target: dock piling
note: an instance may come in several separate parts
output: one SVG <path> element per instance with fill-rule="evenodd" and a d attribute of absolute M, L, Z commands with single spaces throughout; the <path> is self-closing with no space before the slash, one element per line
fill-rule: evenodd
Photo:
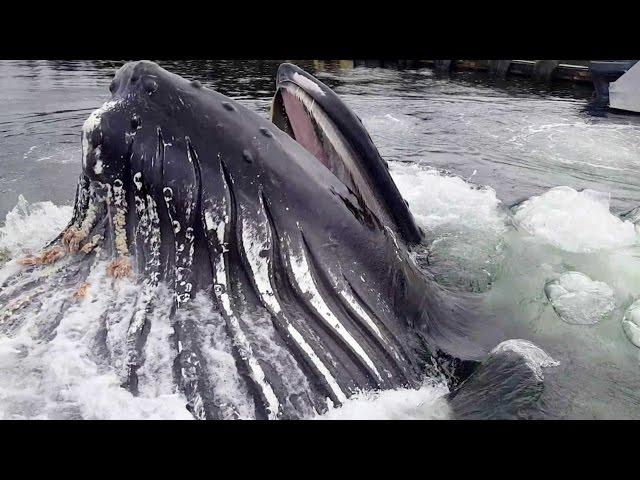
<path fill-rule="evenodd" d="M 489 72 L 494 76 L 500 78 L 504 78 L 507 74 L 511 65 L 512 60 L 488 60 L 489 68 Z"/>

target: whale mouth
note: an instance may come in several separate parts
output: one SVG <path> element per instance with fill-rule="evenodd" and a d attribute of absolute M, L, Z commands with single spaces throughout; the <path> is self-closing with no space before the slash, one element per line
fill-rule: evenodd
<path fill-rule="evenodd" d="M 277 88 L 272 102 L 271 117 L 272 123 L 303 147 L 337 178 L 357 199 L 358 203 L 365 206 L 378 220 L 378 224 L 389 226 L 409 244 L 416 244 L 422 241 L 423 233 L 416 224 L 406 202 L 398 190 L 391 176 L 388 163 L 382 158 L 361 120 L 330 88 L 292 64 L 281 64 L 277 74 Z"/>
<path fill-rule="evenodd" d="M 274 124 L 307 150 L 349 188 L 353 191 L 360 191 L 367 180 L 359 175 L 359 168 L 358 156 L 342 133 L 326 112 L 303 88 L 292 82 L 285 82 L 279 86 L 272 103 L 271 119 Z"/>

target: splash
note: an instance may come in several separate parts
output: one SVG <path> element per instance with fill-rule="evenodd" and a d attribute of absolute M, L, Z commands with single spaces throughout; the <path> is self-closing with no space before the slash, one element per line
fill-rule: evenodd
<path fill-rule="evenodd" d="M 426 382 L 419 390 L 409 389 L 401 389 L 378 392 L 363 392 L 352 397 L 344 403 L 342 407 L 330 410 L 323 415 L 315 417 L 319 420 L 338 420 L 342 419 L 361 420 L 409 420 L 413 419 L 428 420 L 443 420 L 451 418 L 451 412 L 447 402 L 443 396 L 449 392 L 445 384 Z"/>
<path fill-rule="evenodd" d="M 442 284 L 470 291 L 487 291 L 490 287 L 502 258 L 502 237 L 507 229 L 507 216 L 494 190 L 488 187 L 480 187 L 464 179 L 435 170 L 414 165 L 393 164 L 391 172 L 394 179 L 420 225 L 427 231 L 431 243 L 426 264 L 430 266 L 438 281 Z"/>
<path fill-rule="evenodd" d="M 545 287 L 545 293 L 561 319 L 567 323 L 574 324 L 588 325 L 597 323 L 611 313 L 615 307 L 615 299 L 613 290 L 604 282 L 595 281 L 586 275 L 580 272 L 571 271 L 563 274 L 558 278 L 548 283 Z"/>
<path fill-rule="evenodd" d="M 609 212 L 610 195 L 592 190 L 577 191 L 567 186 L 560 186 L 551 189 L 540 196 L 534 196 L 516 208 L 514 214 L 514 219 L 518 227 L 540 240 L 568 252 L 585 253 L 601 250 L 614 249 L 637 244 L 640 239 L 632 222 L 624 221 Z"/>
<path fill-rule="evenodd" d="M 16 326 L 11 334 L 0 337 L 0 419 L 187 419 L 192 418 L 185 406 L 186 400 L 176 391 L 167 391 L 154 395 L 135 396 L 121 387 L 122 381 L 115 370 L 104 361 L 105 349 L 112 355 L 117 355 L 118 346 L 115 323 L 109 326 L 105 315 L 114 296 L 129 297 L 137 287 L 123 283 L 113 288 L 105 273 L 104 265 L 100 265 L 88 276 L 88 282 L 95 287 L 88 290 L 84 299 L 77 301 L 61 315 L 62 306 L 71 298 L 71 289 L 63 285 L 48 285 L 40 298 L 15 315 Z M 41 302 L 40 308 L 30 309 L 37 301 Z"/>
<path fill-rule="evenodd" d="M 14 258 L 19 255 L 32 253 L 38 250 L 67 225 L 74 209 L 70 206 L 58 206 L 49 201 L 31 204 L 20 194 L 17 205 L 6 215 L 5 223 L 0 229 L 0 250 L 4 250 L 7 258 Z"/>

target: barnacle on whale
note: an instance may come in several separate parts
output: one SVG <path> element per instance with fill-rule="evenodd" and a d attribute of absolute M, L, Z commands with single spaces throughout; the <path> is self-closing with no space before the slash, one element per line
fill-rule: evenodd
<path fill-rule="evenodd" d="M 67 247 L 70 253 L 77 253 L 80 248 L 80 244 L 86 239 L 88 238 L 98 219 L 98 200 L 94 199 L 90 199 L 88 202 L 88 206 L 85 211 L 83 211 L 84 218 L 79 228 L 73 225 L 69 226 L 62 236 L 62 244 Z"/>
<path fill-rule="evenodd" d="M 92 252 L 102 241 L 103 240 L 103 236 L 99 234 L 96 234 L 87 242 L 81 247 L 80 251 L 83 253 L 88 254 Z"/>
<path fill-rule="evenodd" d="M 107 275 L 116 279 L 127 277 L 131 275 L 132 269 L 131 264 L 127 256 L 120 256 L 111 262 L 107 267 Z"/>
<path fill-rule="evenodd" d="M 73 298 L 79 300 L 85 298 L 88 292 L 90 285 L 88 282 L 84 282 L 73 295 Z"/>
<path fill-rule="evenodd" d="M 69 226 L 65 231 L 62 236 L 62 241 L 63 245 L 68 246 L 69 246 L 74 239 L 75 237 L 80 235 L 79 231 L 76 227 L 72 226 Z"/>
<path fill-rule="evenodd" d="M 36 255 L 30 255 L 17 260 L 17 263 L 24 266 L 29 266 L 46 265 L 51 264 L 55 262 L 61 258 L 65 253 L 64 249 L 57 246 L 55 246 L 44 250 L 40 253 Z"/>

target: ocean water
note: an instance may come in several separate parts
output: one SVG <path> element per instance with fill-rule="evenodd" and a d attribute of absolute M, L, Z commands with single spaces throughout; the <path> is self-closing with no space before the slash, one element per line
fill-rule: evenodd
<path fill-rule="evenodd" d="M 495 81 L 471 73 L 440 77 L 427 70 L 351 69 L 332 62 L 297 62 L 334 89 L 360 117 L 388 163 L 393 177 L 427 235 L 429 246 L 424 261 L 444 286 L 481 294 L 488 309 L 560 363 L 546 371 L 541 415 L 548 418 L 640 418 L 640 349 L 632 343 L 635 303 L 640 297 L 640 227 L 619 215 L 640 205 L 640 116 L 616 114 L 592 107 L 589 89 L 578 86 L 538 86 L 517 80 Z M 41 247 L 64 227 L 70 217 L 76 179 L 81 165 L 80 128 L 86 116 L 108 98 L 108 83 L 121 62 L 4 61 L 0 63 L 0 219 L 0 283 L 17 269 L 14 259 Z M 39 311 L 16 336 L 0 337 L 0 418 L 189 418 L 182 396 L 173 390 L 167 363 L 173 354 L 166 341 L 172 326 L 163 323 L 162 308 L 158 310 L 149 341 L 141 395 L 134 397 L 120 387 L 116 374 L 101 364 L 91 342 L 106 304 L 114 300 L 93 288 L 88 300 L 69 310 L 48 342 L 41 341 L 41 330 L 68 292 L 60 290 L 45 297 Z M 202 61 L 194 62 L 163 62 L 165 67 L 218 90 L 267 115 L 278 62 Z M 428 378 L 421 389 L 361 394 L 319 418 L 440 419 L 451 416 L 446 400 L 447 386 Z M 241 394 L 227 348 L 211 330 L 211 361 L 216 361 L 229 401 Z M 117 299 L 125 305 L 137 287 L 126 282 L 118 286 Z M 111 330 L 113 348 L 120 344 L 117 321 Z M 238 405 L 237 411 L 249 413 L 252 406 Z M 96 277 L 91 285 L 107 281 Z"/>

